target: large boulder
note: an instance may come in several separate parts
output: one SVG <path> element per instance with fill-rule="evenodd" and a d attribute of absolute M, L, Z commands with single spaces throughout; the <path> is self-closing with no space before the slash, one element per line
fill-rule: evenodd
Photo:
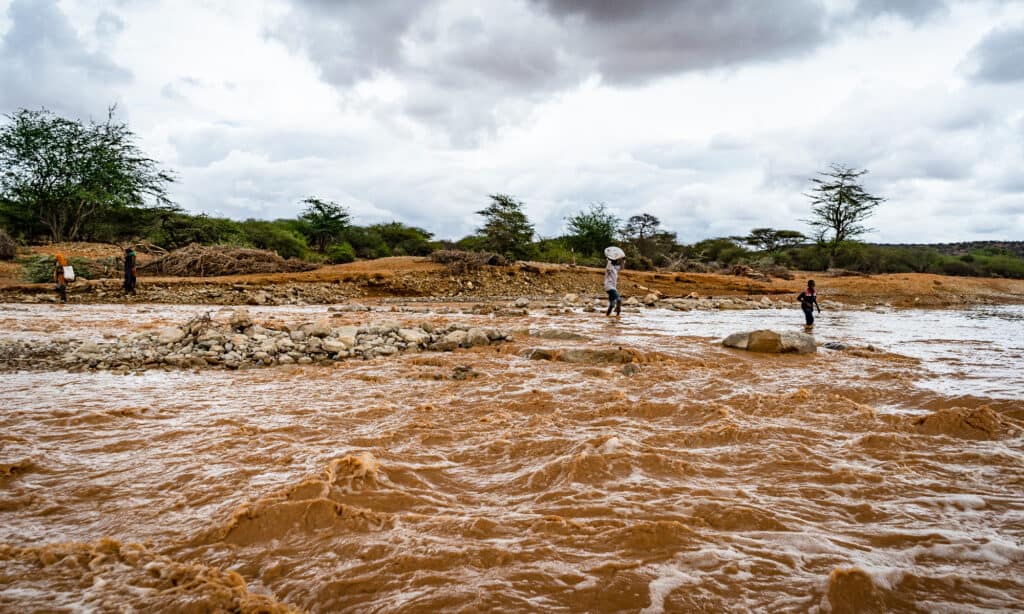
<path fill-rule="evenodd" d="M 817 347 L 814 337 L 805 333 L 793 332 L 779 332 L 768 330 L 760 330 L 751 332 L 735 333 L 723 339 L 723 346 L 756 352 L 769 353 L 796 353 L 803 354 L 816 352 Z"/>

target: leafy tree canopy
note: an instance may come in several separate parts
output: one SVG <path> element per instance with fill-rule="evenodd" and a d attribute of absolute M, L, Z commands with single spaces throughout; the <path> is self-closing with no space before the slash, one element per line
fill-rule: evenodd
<path fill-rule="evenodd" d="M 299 217 L 308 224 L 307 231 L 310 240 L 318 252 L 323 253 L 327 248 L 340 240 L 344 232 L 350 223 L 350 215 L 347 208 L 332 201 L 323 200 L 316 197 L 310 197 L 302 201 L 307 206 Z"/>
<path fill-rule="evenodd" d="M 510 196 L 502 194 L 490 195 L 491 202 L 486 208 L 476 213 L 484 217 L 484 225 L 478 230 L 484 249 L 501 254 L 511 259 L 524 259 L 530 256 L 534 231 L 534 227 L 529 221 L 524 211 L 524 205 Z"/>
<path fill-rule="evenodd" d="M 569 233 L 566 239 L 567 244 L 579 253 L 586 256 L 598 254 L 606 247 L 614 242 L 616 232 L 620 222 L 619 218 L 609 211 L 604 203 L 591 204 L 587 211 L 582 211 L 573 216 L 566 218 Z"/>
<path fill-rule="evenodd" d="M 814 231 L 814 238 L 828 250 L 829 266 L 834 268 L 836 255 L 842 243 L 872 231 L 862 224 L 885 199 L 867 193 L 861 185 L 860 178 L 869 172 L 865 170 L 857 170 L 834 162 L 828 171 L 818 173 L 820 177 L 812 178 L 813 187 L 807 197 L 811 199 L 812 217 L 807 222 Z"/>
<path fill-rule="evenodd" d="M 22 109 L 6 117 L 7 121 L 0 129 L 0 215 L 21 234 L 31 238 L 45 233 L 54 241 L 77 240 L 88 220 L 110 210 L 169 204 L 165 187 L 174 180 L 168 171 L 160 169 L 155 161 L 145 156 L 136 144 L 136 135 L 123 123 L 116 121 L 112 106 L 105 121 L 84 123 L 58 116 L 44 109 L 38 111 Z"/>
<path fill-rule="evenodd" d="M 743 237 L 734 237 L 734 240 L 769 254 L 774 254 L 781 250 L 800 245 L 806 241 L 807 237 L 798 231 L 790 230 L 778 230 L 770 228 L 756 228 L 751 230 L 749 234 Z"/>

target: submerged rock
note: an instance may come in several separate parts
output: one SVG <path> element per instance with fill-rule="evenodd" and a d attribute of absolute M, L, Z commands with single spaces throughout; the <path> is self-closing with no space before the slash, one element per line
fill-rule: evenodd
<path fill-rule="evenodd" d="M 803 333 L 785 331 L 779 332 L 768 330 L 759 330 L 750 332 L 735 333 L 725 338 L 722 343 L 726 347 L 730 347 L 754 352 L 767 353 L 794 353 L 803 354 L 816 352 L 817 346 L 813 336 Z"/>

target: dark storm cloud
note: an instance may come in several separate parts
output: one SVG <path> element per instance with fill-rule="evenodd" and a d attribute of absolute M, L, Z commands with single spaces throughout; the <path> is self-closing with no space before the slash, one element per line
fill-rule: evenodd
<path fill-rule="evenodd" d="M 393 69 L 402 64 L 401 51 L 401 38 L 422 11 L 432 5 L 428 1 L 411 3 L 400 0 L 377 0 L 373 2 L 357 2 L 326 0 L 295 0 L 292 14 L 281 24 L 268 33 L 295 48 L 303 49 L 318 66 L 328 82 L 338 85 L 347 85 L 372 76 L 376 71 Z"/>
<path fill-rule="evenodd" d="M 132 75 L 102 54 L 87 49 L 64 14 L 53 0 L 14 0 L 7 10 L 11 25 L 0 46 L 0 107 L 6 111 L 21 107 L 34 108 L 44 106 L 54 111 L 79 115 L 97 114 L 118 98 L 110 87 L 130 83 Z M 108 19 L 100 27 L 109 29 L 115 23 Z"/>
<path fill-rule="evenodd" d="M 912 22 L 918 22 L 923 21 L 935 15 L 948 11 L 947 3 L 939 0 L 860 0 L 854 12 L 855 16 L 862 17 L 876 17 L 880 15 L 892 15 L 900 17 Z"/>
<path fill-rule="evenodd" d="M 810 0 L 795 0 L 784 4 L 767 2 L 736 0 L 642 0 L 635 2 L 591 2 L 576 0 L 535 0 L 535 4 L 546 10 L 565 25 L 570 46 L 594 60 L 601 75 L 610 82 L 635 83 L 688 71 L 723 67 L 752 62 L 764 62 L 808 52 L 823 42 L 827 28 L 826 13 L 820 3 Z"/>
<path fill-rule="evenodd" d="M 989 32 L 968 55 L 969 73 L 974 80 L 979 82 L 1004 83 L 1024 81 L 1024 24 L 997 28 Z"/>

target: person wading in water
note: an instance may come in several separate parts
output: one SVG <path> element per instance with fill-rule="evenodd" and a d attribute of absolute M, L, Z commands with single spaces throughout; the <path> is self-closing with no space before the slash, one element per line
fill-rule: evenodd
<path fill-rule="evenodd" d="M 62 303 L 67 303 L 67 280 L 65 274 L 65 269 L 68 265 L 68 261 L 62 253 L 57 253 L 53 255 L 55 260 L 54 277 L 57 295 Z"/>
<path fill-rule="evenodd" d="M 807 282 L 807 288 L 798 295 L 798 299 L 801 303 L 801 307 L 805 316 L 805 328 L 808 330 L 812 329 L 814 324 L 814 308 L 817 308 L 819 314 L 822 313 L 817 301 L 814 279 Z"/>
<path fill-rule="evenodd" d="M 618 279 L 619 273 L 624 265 L 625 255 L 619 248 L 611 247 L 605 250 L 605 254 L 607 259 L 604 282 L 604 288 L 608 295 L 609 303 L 606 316 L 610 316 L 614 308 L 616 316 L 621 316 L 621 297 L 617 290 Z"/>

